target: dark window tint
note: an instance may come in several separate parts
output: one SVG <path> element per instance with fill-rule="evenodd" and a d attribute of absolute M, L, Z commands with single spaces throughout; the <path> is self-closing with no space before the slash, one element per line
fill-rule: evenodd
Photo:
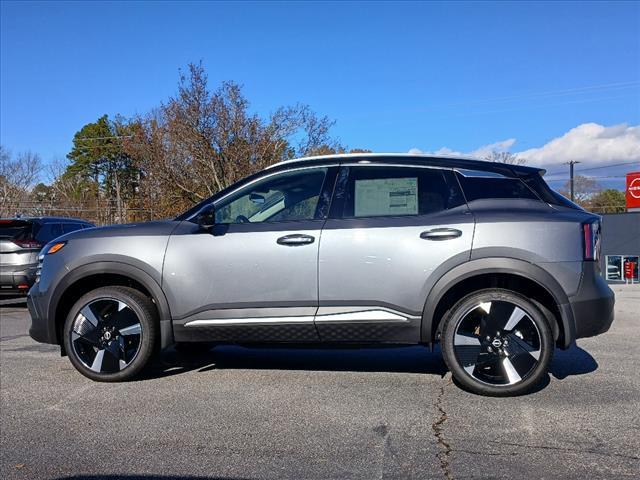
<path fill-rule="evenodd" d="M 68 233 L 78 230 L 83 228 L 82 224 L 76 223 L 64 223 L 63 226 L 63 230 L 65 234 Z"/>
<path fill-rule="evenodd" d="M 514 178 L 467 177 L 459 175 L 460 182 L 467 200 L 469 202 L 480 199 L 513 199 L 515 198 L 540 200 L 520 179 Z"/>
<path fill-rule="evenodd" d="M 44 244 L 64 234 L 61 223 L 44 223 L 41 227 L 36 236 L 36 240 Z"/>
<path fill-rule="evenodd" d="M 358 217 L 422 215 L 438 212 L 462 204 L 463 202 L 456 184 L 446 179 L 450 172 L 437 169 L 402 167 L 350 167 L 346 187 L 343 214 L 343 218 Z"/>
<path fill-rule="evenodd" d="M 19 220 L 0 220 L 0 239 L 23 240 L 30 239 L 32 231 L 32 223 L 27 221 Z"/>
<path fill-rule="evenodd" d="M 564 206 L 575 209 L 580 209 L 582 208 L 563 196 L 552 190 L 540 175 L 532 175 L 524 178 L 523 181 L 544 201 L 552 205 Z"/>

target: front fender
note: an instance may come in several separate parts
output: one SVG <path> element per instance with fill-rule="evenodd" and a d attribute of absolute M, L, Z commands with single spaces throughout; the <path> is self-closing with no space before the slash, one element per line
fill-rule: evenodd
<path fill-rule="evenodd" d="M 100 261 L 82 265 L 71 270 L 60 279 L 52 293 L 48 311 L 48 318 L 52 324 L 55 332 L 56 313 L 60 300 L 64 293 L 70 286 L 83 279 L 94 275 L 105 274 L 116 274 L 130 278 L 145 287 L 152 296 L 158 310 L 161 341 L 161 349 L 174 343 L 170 309 L 165 295 L 157 281 L 148 273 L 136 266 L 118 261 Z"/>

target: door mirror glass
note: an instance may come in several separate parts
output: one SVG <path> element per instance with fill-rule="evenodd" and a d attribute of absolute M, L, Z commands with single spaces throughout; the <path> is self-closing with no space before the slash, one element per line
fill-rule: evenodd
<path fill-rule="evenodd" d="M 255 204 L 261 205 L 265 203 L 265 198 L 263 195 L 253 192 L 252 192 L 249 197 L 250 201 L 254 203 Z"/>
<path fill-rule="evenodd" d="M 203 228 L 208 229 L 214 226 L 215 222 L 215 209 L 213 203 L 206 206 L 196 215 L 195 222 Z"/>

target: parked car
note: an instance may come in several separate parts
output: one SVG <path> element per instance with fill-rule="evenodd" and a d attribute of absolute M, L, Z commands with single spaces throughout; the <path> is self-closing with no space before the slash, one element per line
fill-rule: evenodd
<path fill-rule="evenodd" d="M 38 253 L 45 244 L 60 236 L 80 229 L 94 227 L 91 223 L 71 218 L 39 217 L 37 218 L 20 218 L 0 219 L 0 295 L 25 295 L 35 281 Z"/>
<path fill-rule="evenodd" d="M 29 294 L 28 305 L 32 317 L 31 336 L 37 341 L 58 344 L 81 374 L 98 381 L 118 381 L 132 378 L 148 364 L 154 350 L 172 345 L 223 344 L 336 345 L 441 345 L 444 360 L 461 386 L 485 395 L 515 395 L 533 389 L 546 375 L 555 346 L 566 350 L 576 339 L 606 332 L 613 320 L 614 295 L 598 271 L 600 220 L 551 190 L 542 178 L 543 169 L 455 158 L 408 155 L 359 154 L 316 157 L 283 162 L 242 180 L 169 221 L 114 226 L 73 232 L 51 242 L 43 249 L 40 278 Z"/>

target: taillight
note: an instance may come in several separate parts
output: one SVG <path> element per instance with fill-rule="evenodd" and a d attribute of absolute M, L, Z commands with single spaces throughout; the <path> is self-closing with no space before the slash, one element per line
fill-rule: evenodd
<path fill-rule="evenodd" d="M 41 243 L 34 240 L 13 240 L 13 243 L 23 248 L 41 248 L 42 244 Z"/>
<path fill-rule="evenodd" d="M 583 234 L 583 248 L 584 260 L 593 261 L 598 261 L 600 257 L 601 239 L 601 228 L 599 219 L 594 221 L 582 224 Z"/>

